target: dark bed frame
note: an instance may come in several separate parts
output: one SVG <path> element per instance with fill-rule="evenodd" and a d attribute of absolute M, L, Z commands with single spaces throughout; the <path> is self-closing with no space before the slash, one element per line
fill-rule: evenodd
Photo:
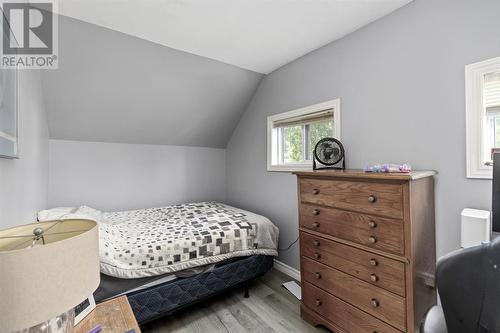
<path fill-rule="evenodd" d="M 181 278 L 161 284 L 152 287 L 127 294 L 128 299 L 137 320 L 141 326 L 159 318 L 163 317 L 224 292 L 237 287 L 244 287 L 245 297 L 249 297 L 249 286 L 251 281 L 269 271 L 273 266 L 273 256 L 259 255 L 255 255 L 246 257 L 221 265 L 215 267 L 212 271 L 185 278 Z"/>

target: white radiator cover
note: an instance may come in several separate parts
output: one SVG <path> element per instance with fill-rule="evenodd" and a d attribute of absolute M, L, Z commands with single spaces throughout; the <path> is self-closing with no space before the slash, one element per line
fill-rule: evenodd
<path fill-rule="evenodd" d="M 491 213 L 488 211 L 468 208 L 464 208 L 461 213 L 461 247 L 464 248 L 480 245 L 484 242 L 489 242 L 491 234 Z"/>

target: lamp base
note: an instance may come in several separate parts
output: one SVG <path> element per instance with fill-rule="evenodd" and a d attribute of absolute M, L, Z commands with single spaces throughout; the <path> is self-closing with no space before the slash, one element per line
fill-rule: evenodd
<path fill-rule="evenodd" d="M 18 331 L 12 333 L 73 333 L 75 313 L 73 308 L 66 312 L 54 318 L 47 321 L 41 323 L 35 326 Z"/>

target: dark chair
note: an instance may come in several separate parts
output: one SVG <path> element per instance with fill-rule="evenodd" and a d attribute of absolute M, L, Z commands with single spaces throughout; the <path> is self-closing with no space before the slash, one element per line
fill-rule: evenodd
<path fill-rule="evenodd" d="M 439 260 L 436 273 L 437 279 L 437 286 L 442 306 L 435 306 L 428 311 L 421 328 L 421 333 L 500 333 L 500 238 L 490 243 L 479 246 L 456 251 Z"/>

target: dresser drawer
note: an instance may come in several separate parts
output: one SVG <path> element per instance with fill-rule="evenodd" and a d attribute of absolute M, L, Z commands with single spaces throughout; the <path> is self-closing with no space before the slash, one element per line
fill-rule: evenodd
<path fill-rule="evenodd" d="M 397 218 L 403 218 L 403 197 L 402 185 L 391 183 L 382 183 L 350 181 L 305 178 L 300 178 L 300 201 L 306 202 L 362 212 Z"/>
<path fill-rule="evenodd" d="M 370 284 L 340 271 L 334 269 L 305 257 L 302 257 L 301 265 L 302 273 L 302 279 L 324 290 L 366 312 L 386 322 L 399 329 L 404 330 L 406 326 L 405 299 L 392 293 Z"/>
<path fill-rule="evenodd" d="M 342 244 L 309 234 L 305 232 L 300 232 L 300 247 L 301 255 L 310 258 L 351 275 L 369 283 L 390 291 L 404 297 L 405 295 L 405 268 L 404 263 L 358 249 Z"/>
<path fill-rule="evenodd" d="M 399 255 L 404 255 L 404 241 L 403 222 L 400 220 L 385 218 L 320 206 L 309 204 L 301 204 L 300 211 L 300 226 L 309 229 L 354 242 Z"/>
<path fill-rule="evenodd" d="M 303 296 L 302 303 L 308 308 L 321 315 L 347 332 L 352 333 L 399 333 L 401 332 L 374 317 L 358 309 L 334 296 L 306 282 L 302 284 L 303 291 L 302 292 Z"/>

